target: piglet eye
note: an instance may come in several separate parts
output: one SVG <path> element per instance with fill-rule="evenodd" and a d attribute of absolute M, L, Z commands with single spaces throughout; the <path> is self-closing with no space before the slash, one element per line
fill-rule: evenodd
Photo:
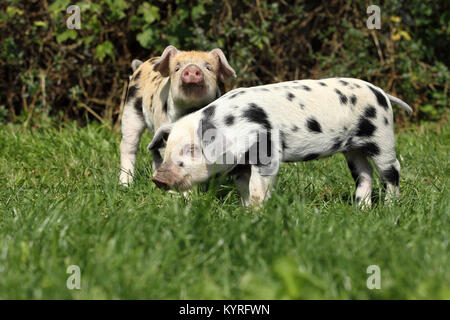
<path fill-rule="evenodd" d="M 178 63 L 175 67 L 175 72 L 179 71 L 180 70 L 180 66 Z"/>
<path fill-rule="evenodd" d="M 178 166 L 181 167 L 185 166 L 184 165 L 184 164 L 181 160 L 179 163 L 178 161 Z"/>
<path fill-rule="evenodd" d="M 207 70 L 212 71 L 212 66 L 210 64 L 206 64 L 205 66 Z"/>

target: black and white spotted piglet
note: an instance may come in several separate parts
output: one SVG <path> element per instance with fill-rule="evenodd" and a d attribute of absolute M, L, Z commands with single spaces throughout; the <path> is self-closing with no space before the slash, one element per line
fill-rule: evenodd
<path fill-rule="evenodd" d="M 148 148 L 159 148 L 167 141 L 163 163 L 154 175 L 153 180 L 160 188 L 184 191 L 199 183 L 206 181 L 214 174 L 227 172 L 236 175 L 236 183 L 244 205 L 260 203 L 270 195 L 270 190 L 281 162 L 307 161 L 326 157 L 338 152 L 343 152 L 356 184 L 356 203 L 371 206 L 372 167 L 369 162 L 370 158 L 387 185 L 387 196 L 399 195 L 400 164 L 396 157 L 393 127 L 393 113 L 391 101 L 397 103 L 409 113 L 413 110 L 404 102 L 386 93 L 379 88 L 362 80 L 346 78 L 333 78 L 321 80 L 302 80 L 233 90 L 202 109 L 158 130 Z"/>

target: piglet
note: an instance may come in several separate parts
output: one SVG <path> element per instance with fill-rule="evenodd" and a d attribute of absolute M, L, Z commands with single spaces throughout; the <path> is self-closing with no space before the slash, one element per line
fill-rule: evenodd
<path fill-rule="evenodd" d="M 120 158 L 121 170 L 119 178 L 121 184 L 127 186 L 132 182 L 140 139 L 146 127 L 152 134 L 161 126 L 175 121 L 185 115 L 202 108 L 220 96 L 219 82 L 224 82 L 236 76 L 235 72 L 228 62 L 222 50 L 217 48 L 208 52 L 200 51 L 182 51 L 172 46 L 168 46 L 160 57 L 155 57 L 143 62 L 134 59 L 132 63 L 133 74 L 130 78 L 122 119 L 122 140 L 120 146 Z M 158 168 L 162 160 L 159 153 L 164 151 L 153 149 L 153 169 Z"/>
<path fill-rule="evenodd" d="M 217 174 L 233 174 L 243 205 L 260 204 L 269 197 L 277 173 L 282 162 L 310 161 L 330 156 L 338 152 L 343 152 L 356 185 L 355 203 L 367 207 L 371 205 L 372 167 L 369 162 L 370 158 L 387 186 L 387 198 L 399 195 L 400 164 L 396 157 L 392 101 L 410 113 L 412 109 L 403 101 L 386 93 L 374 85 L 361 80 L 348 78 L 329 78 L 331 79 L 293 81 L 233 90 L 202 109 L 186 116 L 171 124 L 158 129 L 147 149 L 151 150 L 161 147 L 167 141 L 163 162 L 154 174 L 153 181 L 159 188 L 185 191 Z"/>

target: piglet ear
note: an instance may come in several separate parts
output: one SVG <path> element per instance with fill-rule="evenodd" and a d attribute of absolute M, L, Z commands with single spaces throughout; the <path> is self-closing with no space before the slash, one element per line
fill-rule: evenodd
<path fill-rule="evenodd" d="M 230 78 L 234 78 L 236 77 L 236 73 L 232 67 L 228 63 L 227 59 L 221 49 L 217 48 L 216 48 L 208 52 L 212 55 L 217 59 L 219 60 L 219 75 L 220 79 L 224 82 L 228 81 Z"/>
<path fill-rule="evenodd" d="M 153 67 L 154 72 L 155 71 L 159 71 L 160 72 L 162 76 L 167 77 L 170 75 L 170 67 L 169 69 L 170 63 L 170 59 L 175 56 L 178 52 L 177 48 L 171 45 L 167 46 L 169 47 L 166 47 L 162 54 L 160 58 Z"/>
<path fill-rule="evenodd" d="M 147 151 L 156 150 L 164 147 L 168 137 L 173 127 L 174 123 L 170 123 L 159 128 L 154 135 L 153 139 L 147 147 Z"/>
<path fill-rule="evenodd" d="M 144 61 L 142 61 L 138 59 L 134 59 L 131 64 L 131 66 L 133 73 L 138 69 L 143 62 Z"/>

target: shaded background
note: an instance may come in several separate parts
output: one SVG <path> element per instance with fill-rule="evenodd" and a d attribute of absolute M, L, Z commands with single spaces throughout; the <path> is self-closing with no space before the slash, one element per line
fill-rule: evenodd
<path fill-rule="evenodd" d="M 49 121 L 64 121 L 75 120 L 81 124 L 91 120 L 104 122 L 118 129 L 121 103 L 131 70 L 130 65 L 133 58 L 145 59 L 160 54 L 169 43 L 181 49 L 210 50 L 215 47 L 222 48 L 239 77 L 225 89 L 297 79 L 332 77 L 355 77 L 370 81 L 414 106 L 414 117 L 407 119 L 400 109 L 395 112 L 397 123 L 429 121 L 447 121 L 448 115 L 450 12 L 449 1 L 418 0 L 402 1 L 381 1 L 381 30 L 369 30 L 366 26 L 368 1 L 254 1 L 240 0 L 140 1 L 106 0 L 77 2 L 81 9 L 81 30 L 71 30 L 66 27 L 66 8 L 71 4 L 69 0 L 45 1 L 3 0 L 0 5 L 0 122 L 13 121 L 35 126 Z"/>

